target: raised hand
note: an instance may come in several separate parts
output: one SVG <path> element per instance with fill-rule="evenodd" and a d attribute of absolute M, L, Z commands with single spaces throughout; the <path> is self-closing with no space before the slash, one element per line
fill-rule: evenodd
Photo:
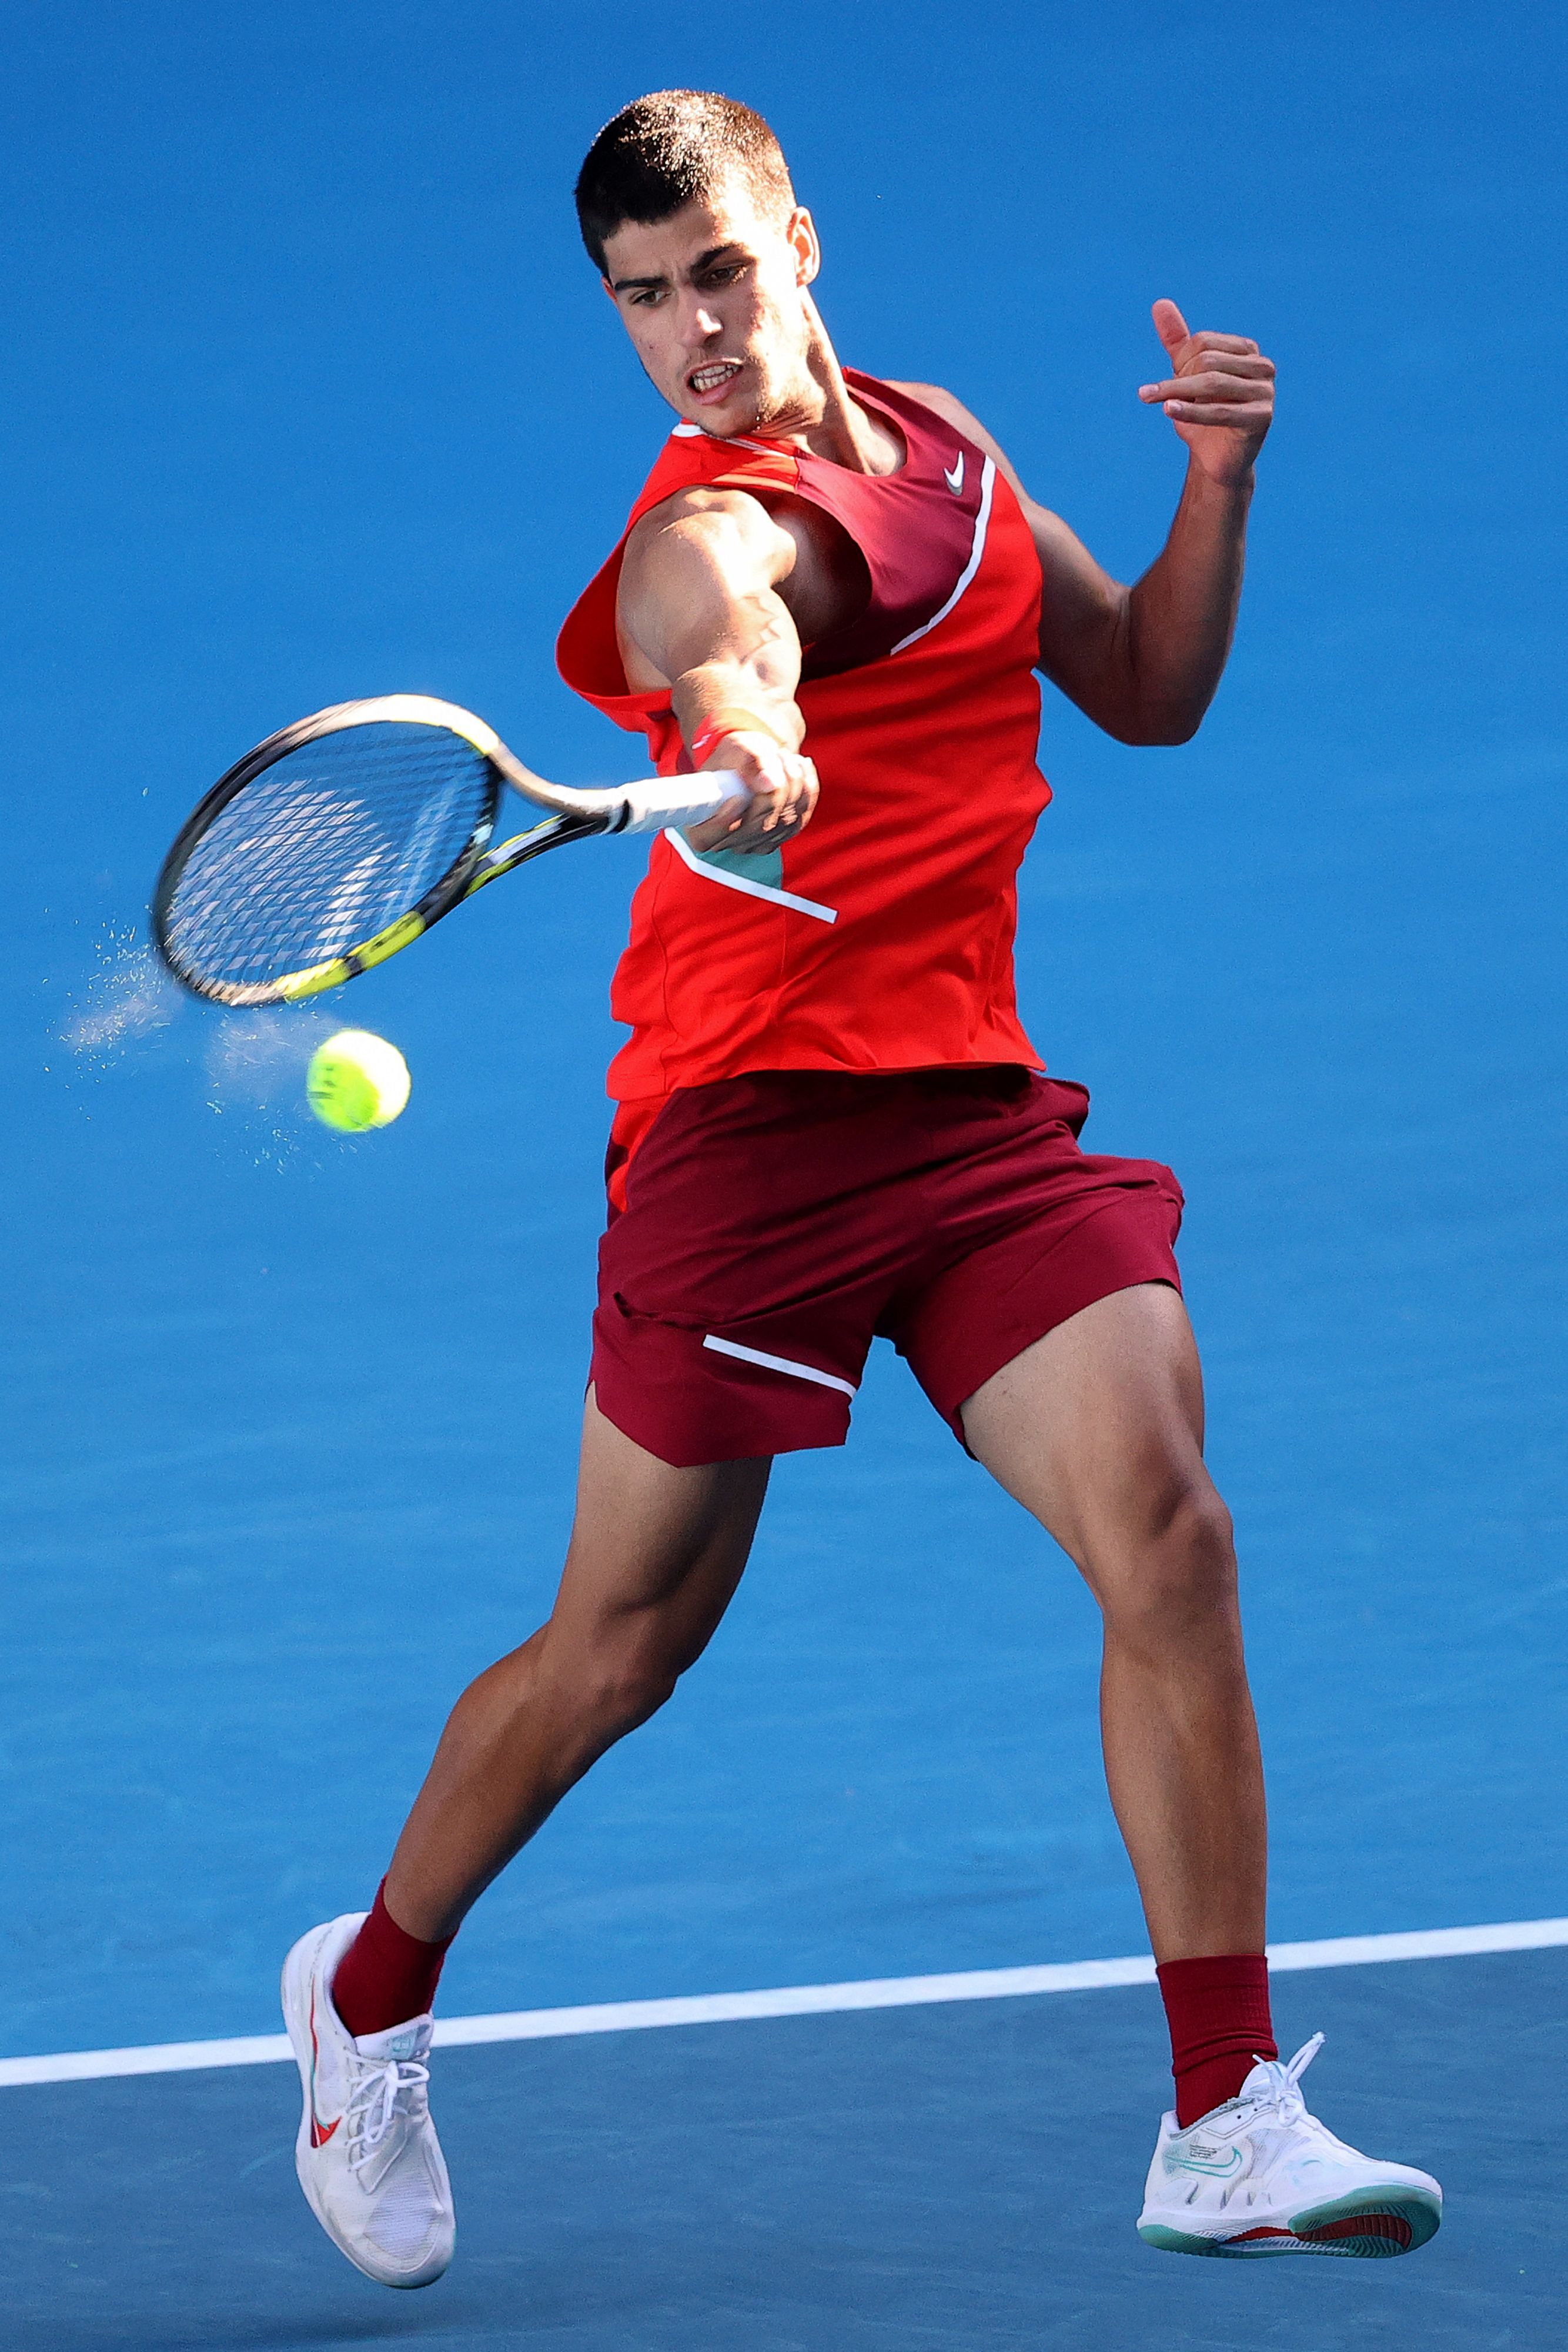
<path fill-rule="evenodd" d="M 1190 331 L 1176 302 L 1163 298 L 1153 305 L 1152 317 L 1174 372 L 1168 379 L 1139 387 L 1139 398 L 1148 405 L 1160 404 L 1204 473 L 1216 482 L 1233 484 L 1246 479 L 1273 416 L 1275 367 L 1251 339 L 1208 331 Z"/>

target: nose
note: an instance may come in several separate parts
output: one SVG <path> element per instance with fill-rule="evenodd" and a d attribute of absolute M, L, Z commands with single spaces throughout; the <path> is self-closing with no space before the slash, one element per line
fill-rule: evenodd
<path fill-rule="evenodd" d="M 685 340 L 694 345 L 699 344 L 722 332 L 721 323 L 712 309 L 705 305 L 699 298 L 694 298 L 683 323 Z"/>

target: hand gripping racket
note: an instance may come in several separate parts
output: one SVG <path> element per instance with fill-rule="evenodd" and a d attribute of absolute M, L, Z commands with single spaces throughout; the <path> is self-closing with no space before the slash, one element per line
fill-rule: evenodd
<path fill-rule="evenodd" d="M 696 824 L 747 792 L 723 772 L 645 780 L 607 789 L 579 790 L 550 783 L 524 767 L 483 720 L 459 707 L 419 695 L 394 695 L 335 705 L 272 735 L 230 769 L 203 799 L 179 835 L 161 869 L 152 901 L 153 940 L 171 974 L 192 992 L 227 1005 L 256 1006 L 298 1001 L 334 987 L 397 953 L 486 885 L 553 847 L 596 834 L 649 832 Z M 489 847 L 506 785 L 551 814 L 529 830 Z"/>

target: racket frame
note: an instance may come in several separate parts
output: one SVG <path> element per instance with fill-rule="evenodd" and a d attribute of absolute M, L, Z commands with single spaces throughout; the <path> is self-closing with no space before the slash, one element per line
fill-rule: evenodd
<path fill-rule="evenodd" d="M 744 798 L 739 781 L 716 771 L 698 778 L 653 779 L 617 787 L 584 790 L 556 784 L 528 769 L 476 714 L 435 698 L 402 694 L 357 699 L 327 708 L 275 732 L 233 765 L 203 797 L 175 838 L 160 871 L 152 903 L 152 934 L 158 955 L 180 984 L 204 999 L 235 1007 L 296 1003 L 330 989 L 397 954 L 476 891 L 553 847 L 594 835 L 700 822 L 735 795 L 713 791 L 728 783 Z M 266 982 L 225 982 L 199 973 L 183 960 L 168 929 L 174 897 L 192 854 L 224 808 L 278 760 L 315 740 L 363 725 L 385 722 L 443 727 L 471 745 L 487 763 L 493 786 L 489 804 L 452 866 L 404 914 L 333 958 Z M 543 822 L 490 849 L 503 784 L 549 813 Z"/>

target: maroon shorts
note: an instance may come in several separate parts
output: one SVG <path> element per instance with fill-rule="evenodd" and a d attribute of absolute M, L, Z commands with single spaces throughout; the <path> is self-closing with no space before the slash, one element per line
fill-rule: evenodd
<path fill-rule="evenodd" d="M 808 1071 L 757 1074 L 676 1091 L 643 1139 L 601 1244 L 591 1376 L 600 1410 L 633 1442 L 676 1466 L 841 1444 L 873 1337 L 890 1338 L 962 1444 L 961 1407 L 986 1381 L 1046 1332 L 1097 1299 L 1136 1283 L 1180 1284 L 1173 1251 L 1183 1196 L 1169 1169 L 1151 1161 L 1084 1155 L 1076 1140 L 1090 1107 L 1085 1089 L 1011 1066 L 868 1076 Z"/>

